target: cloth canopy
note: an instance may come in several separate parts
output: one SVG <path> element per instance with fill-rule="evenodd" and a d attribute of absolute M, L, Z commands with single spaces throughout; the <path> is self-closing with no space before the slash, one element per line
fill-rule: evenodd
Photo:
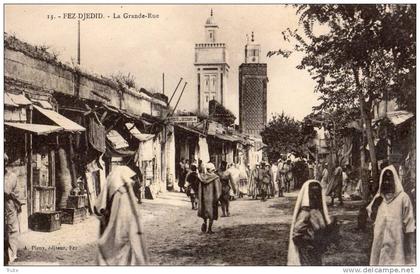
<path fill-rule="evenodd" d="M 112 147 L 116 149 L 126 148 L 130 146 L 129 145 L 127 141 L 115 130 L 112 130 L 107 133 L 107 138 L 111 143 Z"/>
<path fill-rule="evenodd" d="M 87 133 L 89 142 L 92 148 L 96 150 L 101 153 L 104 153 L 106 150 L 106 145 L 105 138 L 106 132 L 105 127 L 101 124 L 99 120 L 96 119 L 94 115 L 90 115 L 89 120 L 89 124 L 88 131 Z"/>
<path fill-rule="evenodd" d="M 39 124 L 16 123 L 10 122 L 6 122 L 5 125 L 11 127 L 21 130 L 33 133 L 37 135 L 45 135 L 56 132 L 63 131 L 65 130 L 62 127 L 56 126 L 47 125 Z"/>
<path fill-rule="evenodd" d="M 66 131 L 75 132 L 85 131 L 85 128 L 74 122 L 62 115 L 54 111 L 46 109 L 36 106 L 34 106 L 34 110 L 35 109 L 62 128 Z"/>
<path fill-rule="evenodd" d="M 206 136 L 198 129 L 192 128 L 184 125 L 178 124 L 174 124 L 175 127 L 179 129 L 183 130 L 189 133 L 196 134 L 200 136 Z"/>
<path fill-rule="evenodd" d="M 5 93 L 4 96 L 4 105 L 9 106 L 18 107 L 19 105 L 13 102 L 13 100 L 9 97 L 7 93 Z"/>
<path fill-rule="evenodd" d="M 140 142 L 139 147 L 137 151 L 137 155 L 136 159 L 139 163 L 142 161 L 149 161 L 153 160 L 154 156 L 153 144 L 153 140 L 151 139 L 149 140 L 144 142 Z"/>
<path fill-rule="evenodd" d="M 46 109 L 53 110 L 53 106 L 47 101 L 43 100 L 33 100 L 32 98 L 32 101 L 38 103 L 42 108 Z"/>
<path fill-rule="evenodd" d="M 376 123 L 384 119 L 388 119 L 394 126 L 397 126 L 405 122 L 414 117 L 414 114 L 408 111 L 403 110 L 400 110 L 396 111 L 391 111 L 387 112 L 385 116 L 374 119 L 373 122 Z"/>
<path fill-rule="evenodd" d="M 395 125 L 399 125 L 403 123 L 413 117 L 414 117 L 414 114 L 410 112 L 402 110 L 400 111 L 396 111 L 388 112 L 387 114 L 387 118 Z"/>
<path fill-rule="evenodd" d="M 221 140 L 232 142 L 239 142 L 238 138 L 236 138 L 233 136 L 222 134 L 216 134 L 213 136 Z"/>
<path fill-rule="evenodd" d="M 18 105 L 30 105 L 33 103 L 28 99 L 22 94 L 17 95 L 15 94 L 6 92 L 6 94 L 13 102 L 14 103 Z"/>
<path fill-rule="evenodd" d="M 132 123 L 126 123 L 125 125 L 126 127 L 135 138 L 142 142 L 150 140 L 154 138 L 154 135 L 152 134 L 147 134 L 141 133 L 139 129 Z"/>

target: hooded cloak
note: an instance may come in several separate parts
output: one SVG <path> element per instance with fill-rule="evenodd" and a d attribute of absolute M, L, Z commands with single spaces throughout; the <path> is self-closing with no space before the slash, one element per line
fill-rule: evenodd
<path fill-rule="evenodd" d="M 98 260 L 98 265 L 144 265 L 148 263 L 147 252 L 145 246 L 145 242 L 142 235 L 142 228 L 139 227 L 140 221 L 138 218 L 138 214 L 133 207 L 135 199 L 132 188 L 133 181 L 132 177 L 136 175 L 134 171 L 125 166 L 116 166 L 112 171 L 107 178 L 106 186 L 101 192 L 97 200 L 95 207 L 95 213 L 101 218 L 101 229 L 98 244 L 99 251 Z"/>
<path fill-rule="evenodd" d="M 383 199 L 379 206 L 374 225 L 374 237 L 371 250 L 370 265 L 402 265 L 412 264 L 416 263 L 407 260 L 404 247 L 404 239 L 406 233 L 411 233 L 415 231 L 415 224 L 413 211 L 413 207 L 408 195 L 405 193 L 397 172 L 394 166 L 390 165 L 382 170 L 378 190 L 374 198 L 367 208 L 369 216 L 371 215 L 373 206 L 376 200 L 382 197 Z M 381 190 L 384 172 L 388 170 L 391 171 L 393 175 L 395 187 L 394 195 L 387 201 Z"/>
<path fill-rule="evenodd" d="M 198 216 L 204 219 L 217 220 L 218 218 L 218 202 L 221 196 L 222 192 L 222 188 L 219 176 L 213 173 L 208 173 L 204 174 L 201 174 L 200 179 L 198 195 L 198 213 L 197 211 Z M 214 171 L 214 165 L 212 170 L 209 171 Z"/>
<path fill-rule="evenodd" d="M 302 207 L 309 207 L 309 185 L 314 182 L 320 185 L 319 181 L 313 180 L 307 180 L 303 185 L 301 189 L 297 198 L 292 219 L 291 227 L 290 231 L 289 240 L 288 256 L 287 265 L 294 265 L 296 266 L 301 265 L 299 252 L 298 248 L 294 243 L 293 238 L 293 234 L 297 218 L 300 212 Z M 328 210 L 324 193 L 322 191 L 322 206 L 326 225 L 329 225 L 331 222 L 328 212 Z"/>

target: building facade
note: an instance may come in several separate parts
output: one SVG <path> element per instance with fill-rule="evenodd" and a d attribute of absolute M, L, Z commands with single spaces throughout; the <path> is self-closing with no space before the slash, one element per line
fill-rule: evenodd
<path fill-rule="evenodd" d="M 93 206 L 99 194 L 105 185 L 107 176 L 114 166 L 123 165 L 136 166 L 141 172 L 143 183 L 142 193 L 146 186 L 154 194 L 166 191 L 167 185 L 175 179 L 174 139 L 173 126 L 164 123 L 162 117 L 166 116 L 168 104 L 167 98 L 147 91 L 143 89 L 137 90 L 122 86 L 108 78 L 96 76 L 83 71 L 79 68 L 62 63 L 47 51 L 19 40 L 5 33 L 4 46 L 4 80 L 5 116 L 4 125 L 5 139 L 4 148 L 8 158 L 7 171 L 15 174 L 18 179 L 19 201 L 23 204 L 22 211 L 19 215 L 19 230 L 23 232 L 30 228 L 38 231 L 51 231 L 59 229 L 61 223 L 72 224 L 83 220 L 88 212 L 94 212 Z"/>
<path fill-rule="evenodd" d="M 207 19 L 204 27 L 205 31 L 205 43 L 199 43 L 195 45 L 195 65 L 197 74 L 196 79 L 198 96 L 198 100 L 197 104 L 199 113 L 208 114 L 210 101 L 215 100 L 225 106 L 226 99 L 227 83 L 229 68 L 227 61 L 227 51 L 225 43 L 219 43 L 217 39 L 219 28 L 213 16 L 213 11 L 211 11 L 211 16 Z"/>
<path fill-rule="evenodd" d="M 260 63 L 260 54 L 261 50 L 259 44 L 254 43 L 254 35 L 252 32 L 252 37 L 245 47 L 245 63 L 241 64 L 239 68 L 239 121 L 240 131 L 243 133 L 255 136 L 259 136 L 261 131 L 263 130 L 267 120 L 267 84 L 268 80 L 267 73 L 267 64 L 263 63 Z"/>

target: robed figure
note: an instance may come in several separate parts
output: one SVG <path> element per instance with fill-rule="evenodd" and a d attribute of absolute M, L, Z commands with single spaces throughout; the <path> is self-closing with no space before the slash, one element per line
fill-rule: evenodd
<path fill-rule="evenodd" d="M 98 265 L 148 265 L 148 257 L 139 216 L 132 187 L 135 180 L 136 172 L 125 166 L 115 166 L 107 178 L 106 186 L 101 192 L 95 206 L 95 213 L 100 217 L 100 235 L 98 241 Z"/>
<path fill-rule="evenodd" d="M 213 221 L 218 219 L 218 204 L 222 194 L 222 190 L 221 183 L 219 177 L 215 172 L 215 166 L 211 163 L 206 164 L 206 174 L 200 174 L 200 180 L 198 194 L 198 216 L 202 218 L 204 222 L 201 227 L 202 232 L 213 233 L 212 229 Z M 207 228 L 207 221 L 209 222 Z"/>

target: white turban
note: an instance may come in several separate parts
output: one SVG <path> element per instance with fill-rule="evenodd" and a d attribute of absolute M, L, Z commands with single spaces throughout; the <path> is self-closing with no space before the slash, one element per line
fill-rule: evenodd
<path fill-rule="evenodd" d="M 213 163 L 210 162 L 206 164 L 206 169 L 209 171 L 214 171 L 216 169 Z"/>

